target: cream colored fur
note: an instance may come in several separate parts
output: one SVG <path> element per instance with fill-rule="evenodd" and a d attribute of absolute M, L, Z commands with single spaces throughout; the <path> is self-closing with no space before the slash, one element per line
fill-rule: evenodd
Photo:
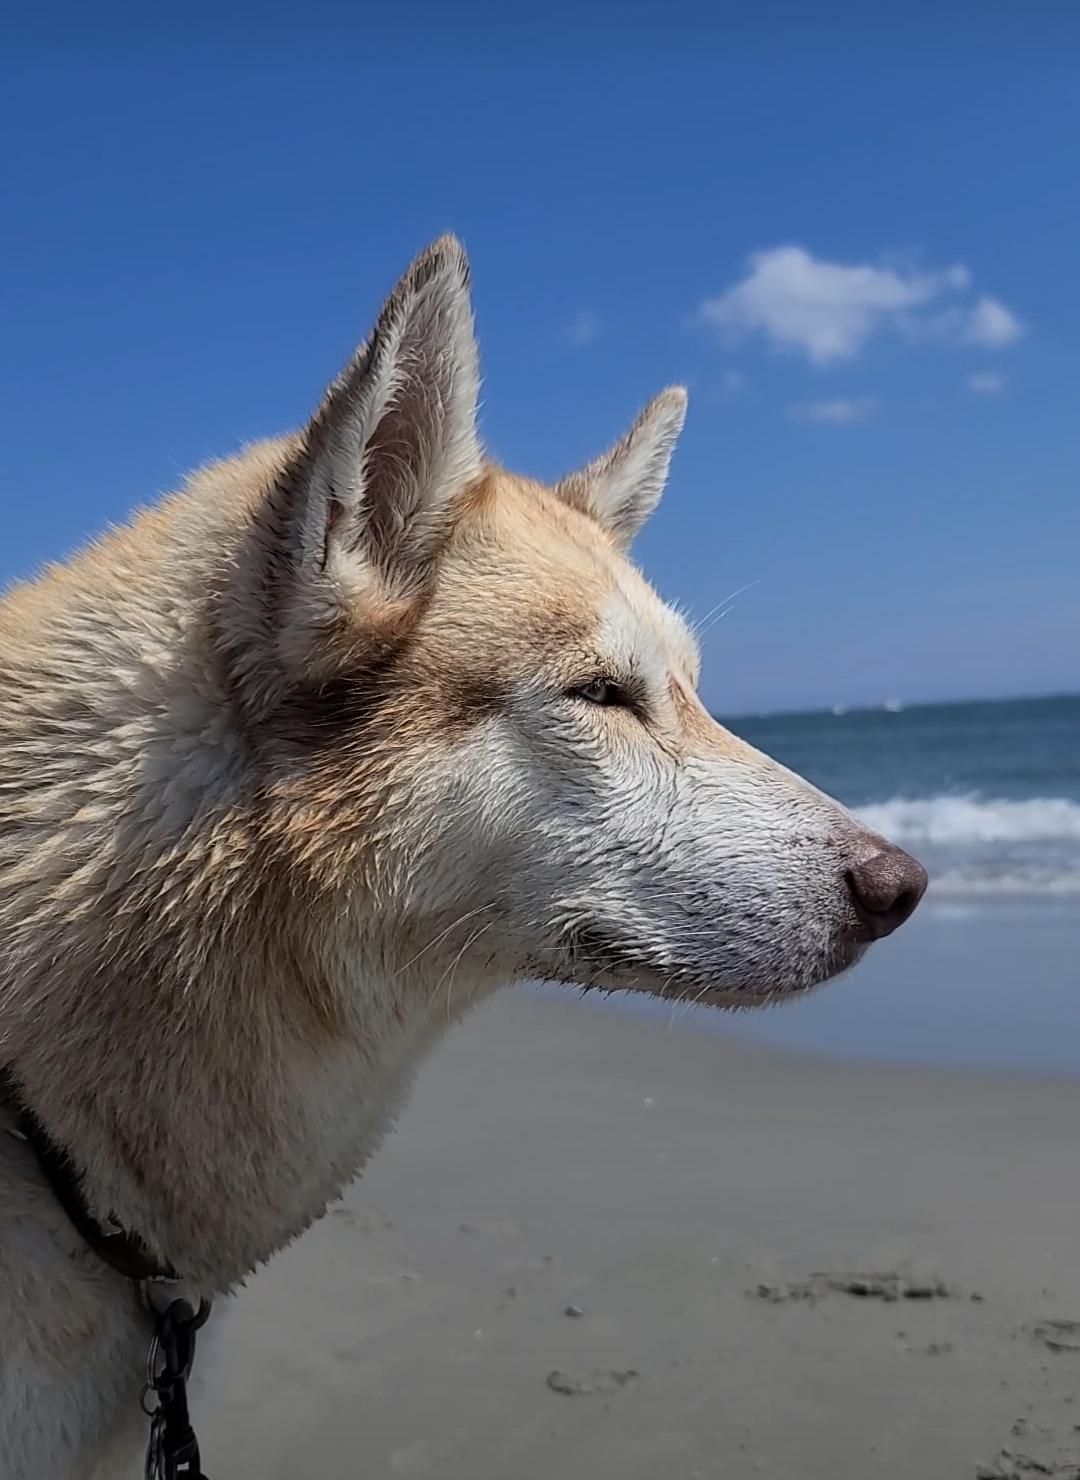
<path fill-rule="evenodd" d="M 664 392 L 611 454 L 551 490 L 485 463 L 475 429 L 478 374 L 464 254 L 447 239 L 414 264 L 306 431 L 204 469 L 184 489 L 0 603 L 0 1054 L 55 1141 L 70 1151 L 92 1208 L 137 1232 L 201 1291 L 222 1296 L 319 1216 L 385 1135 L 419 1061 L 449 1021 L 502 983 L 531 975 L 733 1004 L 805 988 L 854 961 L 861 948 L 842 874 L 875 844 L 840 807 L 717 727 L 695 697 L 697 650 L 682 620 L 660 601 L 622 553 L 660 493 L 686 406 L 682 390 Z M 0 1471 L 6 1480 L 81 1480 L 139 1474 L 139 1391 L 149 1329 L 129 1287 L 79 1242 L 22 1142 L 0 1133 Z"/>

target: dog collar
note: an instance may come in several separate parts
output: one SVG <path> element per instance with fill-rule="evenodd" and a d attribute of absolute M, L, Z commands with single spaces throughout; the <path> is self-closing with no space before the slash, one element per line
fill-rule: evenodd
<path fill-rule="evenodd" d="M 51 1139 L 38 1118 L 26 1103 L 11 1072 L 0 1067 L 0 1099 L 7 1102 L 16 1120 L 11 1132 L 27 1143 L 58 1202 L 76 1231 L 99 1258 L 119 1274 L 140 1284 L 145 1281 L 177 1281 L 179 1277 L 172 1265 L 158 1259 L 137 1234 L 117 1224 L 103 1225 L 91 1211 L 82 1189 L 82 1177 L 68 1153 Z"/>

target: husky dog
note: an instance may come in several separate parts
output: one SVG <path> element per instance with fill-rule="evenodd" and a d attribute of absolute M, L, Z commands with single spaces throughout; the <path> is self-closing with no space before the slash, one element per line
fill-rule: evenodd
<path fill-rule="evenodd" d="M 476 432 L 478 369 L 464 251 L 448 237 L 419 256 L 306 429 L 205 468 L 172 496 L 0 602 L 0 1067 L 74 1172 L 87 1210 L 172 1265 L 199 1295 L 225 1293 L 318 1218 L 379 1145 L 423 1056 L 454 1016 L 511 980 L 534 977 L 738 1007 L 801 992 L 844 969 L 912 912 L 926 884 L 922 868 L 827 797 L 715 724 L 697 696 L 698 654 L 690 630 L 626 558 L 631 540 L 660 497 L 687 405 L 682 388 L 662 391 L 609 453 L 550 487 L 487 461 Z M 110 1480 L 136 1472 L 143 1424 L 137 1403 L 151 1326 L 130 1285 L 79 1236 L 25 1138 L 0 1133 L 0 1471 L 7 1480 Z"/>

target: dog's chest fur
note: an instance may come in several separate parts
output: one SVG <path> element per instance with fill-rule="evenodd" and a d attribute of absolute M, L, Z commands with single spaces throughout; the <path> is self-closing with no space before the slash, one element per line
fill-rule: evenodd
<path fill-rule="evenodd" d="M 137 1402 L 151 1329 L 131 1287 L 85 1247 L 55 1200 L 26 1144 L 9 1134 L 12 1116 L 0 1112 L 0 1287 L 6 1291 L 4 1352 L 0 1358 L 0 1442 L 5 1480 L 133 1480 L 146 1426 Z M 373 1152 L 388 1128 L 416 1063 L 438 1030 L 442 1001 L 437 1012 L 421 1012 L 382 1041 L 376 1068 L 359 1051 L 343 1049 L 332 1063 L 300 1065 L 264 1103 L 261 1128 L 232 1116 L 226 1104 L 210 1105 L 196 1087 L 170 1110 L 173 1120 L 206 1160 L 206 1176 L 173 1186 L 168 1177 L 135 1190 L 104 1163 L 95 1185 L 102 1190 L 112 1185 L 137 1227 L 153 1227 L 158 1195 L 179 1191 L 190 1199 L 186 1216 L 174 1216 L 173 1227 L 189 1240 L 165 1251 L 179 1267 L 197 1268 L 207 1289 L 219 1292 L 302 1231 Z M 211 1336 L 221 1324 L 220 1297 Z"/>

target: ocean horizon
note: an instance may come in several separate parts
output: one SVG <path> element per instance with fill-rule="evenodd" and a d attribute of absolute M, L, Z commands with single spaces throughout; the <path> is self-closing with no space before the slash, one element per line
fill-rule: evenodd
<path fill-rule="evenodd" d="M 971 705 L 992 705 L 1048 702 L 1080 699 L 1080 690 L 1058 690 L 1054 689 L 1030 694 L 978 695 L 966 698 L 930 698 L 904 699 L 891 697 L 872 702 L 844 702 L 734 711 L 712 711 L 715 718 L 726 724 L 735 724 L 745 720 L 766 720 L 830 714 L 841 717 L 848 714 L 886 712 L 902 712 L 907 710 L 965 708 Z"/>

